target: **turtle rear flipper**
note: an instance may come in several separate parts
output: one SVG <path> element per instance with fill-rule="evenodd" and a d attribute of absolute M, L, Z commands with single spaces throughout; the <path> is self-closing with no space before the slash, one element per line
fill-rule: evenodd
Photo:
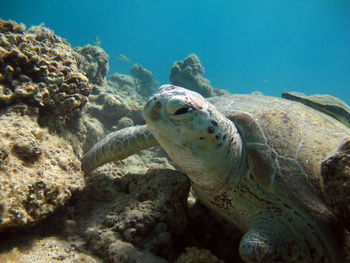
<path fill-rule="evenodd" d="M 314 255 L 310 255 L 310 245 L 313 247 L 318 247 L 313 244 L 309 244 L 304 237 L 304 233 L 293 231 L 291 225 L 284 222 L 271 211 L 265 211 L 259 215 L 249 229 L 242 238 L 240 243 L 239 252 L 244 262 L 254 263 L 265 262 L 263 263 L 284 262 L 311 262 L 311 257 L 318 255 L 318 258 L 314 258 L 315 262 L 322 262 L 322 251 L 318 251 Z"/>

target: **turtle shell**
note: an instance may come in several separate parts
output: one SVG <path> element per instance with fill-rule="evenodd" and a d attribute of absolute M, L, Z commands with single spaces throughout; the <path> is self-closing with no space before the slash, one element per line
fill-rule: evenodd
<path fill-rule="evenodd" d="M 331 116 L 339 121 L 343 123 L 350 128 L 350 107 L 344 102 L 338 98 L 327 94 L 316 94 L 308 96 L 303 93 L 297 92 L 282 92 L 282 97 L 287 99 L 296 101 L 318 110 L 327 114 Z"/>
<path fill-rule="evenodd" d="M 321 173 L 321 163 L 329 156 L 335 153 L 343 140 L 350 137 L 350 129 L 333 118 L 314 109 L 297 102 L 278 98 L 253 95 L 228 95 L 230 96 L 214 97 L 208 100 L 235 123 L 248 149 L 248 156 L 252 159 L 255 166 L 254 172 L 257 182 L 263 187 L 282 199 L 286 199 L 302 209 L 312 210 L 320 218 L 324 218 L 328 212 L 320 200 L 323 188 Z M 249 151 L 250 147 L 254 151 Z"/>

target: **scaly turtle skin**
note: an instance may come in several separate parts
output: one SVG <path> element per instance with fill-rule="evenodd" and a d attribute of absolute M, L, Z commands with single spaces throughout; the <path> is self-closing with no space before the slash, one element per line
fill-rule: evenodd
<path fill-rule="evenodd" d="M 171 85 L 163 85 L 158 93 L 153 96 L 144 107 L 143 116 L 146 122 L 145 126 L 131 127 L 114 133 L 95 145 L 83 158 L 82 163 L 84 171 L 90 171 L 108 161 L 124 158 L 131 154 L 147 147 L 160 145 L 176 163 L 180 167 L 186 172 L 200 200 L 215 212 L 244 232 L 240 245 L 239 252 L 244 262 L 337 262 L 343 262 L 342 239 L 332 212 L 321 201 L 322 183 L 320 172 L 320 163 L 330 154 L 334 153 L 344 138 L 350 137 L 350 129 L 329 116 L 296 102 L 272 97 L 248 95 L 234 95 L 211 98 L 207 100 L 195 92 Z"/>
<path fill-rule="evenodd" d="M 329 115 L 341 122 L 345 124 L 346 126 L 350 127 L 350 107 L 344 102 L 338 98 L 332 96 L 327 94 L 316 94 L 308 96 L 303 93 L 297 92 L 286 92 L 282 93 L 282 98 L 296 101 L 304 104 Z"/>

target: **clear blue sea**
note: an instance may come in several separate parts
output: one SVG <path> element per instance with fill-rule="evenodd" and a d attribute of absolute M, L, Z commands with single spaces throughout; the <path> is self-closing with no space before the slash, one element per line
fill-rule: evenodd
<path fill-rule="evenodd" d="M 116 54 L 125 54 L 135 63 L 139 63 L 153 72 L 160 84 L 168 82 L 169 72 L 174 61 L 180 60 L 194 52 L 199 56 L 206 71 L 205 77 L 209 79 L 214 87 L 226 89 L 234 93 L 249 93 L 253 91 L 260 91 L 264 94 L 278 96 L 284 91 L 300 91 L 308 94 L 317 93 L 327 93 L 338 97 L 350 104 L 350 0 L 166 0 L 101 0 L 97 1 L 39 0 L 33 1 L 1 0 L 0 17 L 24 23 L 28 26 L 43 23 L 70 42 L 72 46 L 80 46 L 92 43 L 97 36 L 101 39 L 101 46 L 110 56 L 110 73 L 127 73 L 131 65 L 116 58 Z"/>

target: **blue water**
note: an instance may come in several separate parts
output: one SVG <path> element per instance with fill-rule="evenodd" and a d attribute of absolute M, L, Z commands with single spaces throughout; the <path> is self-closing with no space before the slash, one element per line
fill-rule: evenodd
<path fill-rule="evenodd" d="M 160 83 L 168 82 L 169 72 L 173 62 L 184 58 L 191 53 L 196 53 L 200 58 L 206 70 L 205 77 L 209 79 L 214 87 L 223 88 L 235 93 L 249 93 L 253 91 L 260 91 L 268 95 L 279 96 L 282 91 L 299 91 L 307 93 L 328 93 L 339 97 L 350 104 L 350 1 L 346 0 L 170 0 L 118 0 L 82 1 L 54 0 L 50 1 L 38 0 L 34 1 L 2 0 L 0 15 L 3 19 L 10 19 L 30 25 L 43 23 L 70 42 L 72 46 L 81 46 L 92 42 L 97 35 L 102 41 L 101 47 L 110 55 L 110 74 L 116 72 L 127 73 L 131 65 L 116 58 L 116 54 L 126 54 L 133 62 L 141 64 L 152 71 Z"/>

